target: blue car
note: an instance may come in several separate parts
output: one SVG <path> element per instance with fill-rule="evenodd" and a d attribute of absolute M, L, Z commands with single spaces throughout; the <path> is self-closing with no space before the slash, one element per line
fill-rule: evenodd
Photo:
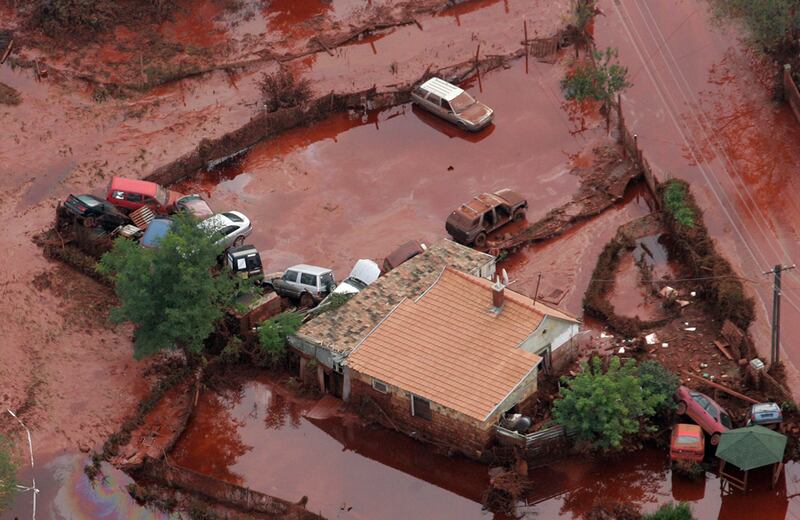
<path fill-rule="evenodd" d="M 168 219 L 157 218 L 151 221 L 141 240 L 140 244 L 144 247 L 149 248 L 156 248 L 163 237 L 167 235 L 173 224 L 172 220 Z"/>

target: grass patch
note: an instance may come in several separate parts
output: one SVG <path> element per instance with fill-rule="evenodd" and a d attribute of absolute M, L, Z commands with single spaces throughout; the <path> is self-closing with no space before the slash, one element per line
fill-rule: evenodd
<path fill-rule="evenodd" d="M 687 202 L 687 188 L 684 184 L 676 182 L 669 182 L 664 191 L 664 199 L 665 209 L 670 212 L 675 220 L 683 226 L 689 228 L 694 228 L 695 216 L 694 212 Z"/>

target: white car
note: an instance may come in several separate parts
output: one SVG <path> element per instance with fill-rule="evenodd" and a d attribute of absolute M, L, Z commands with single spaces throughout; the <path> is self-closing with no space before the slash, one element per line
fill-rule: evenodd
<path fill-rule="evenodd" d="M 381 271 L 376 262 L 366 259 L 358 260 L 347 278 L 339 284 L 333 292 L 333 294 L 355 294 L 364 289 L 379 278 Z"/>
<path fill-rule="evenodd" d="M 232 246 L 239 246 L 243 244 L 246 238 L 252 231 L 252 226 L 250 220 L 242 213 L 234 211 L 227 212 L 216 214 L 202 221 L 197 225 L 213 234 L 216 239 L 216 244 L 221 245 L 226 249 Z"/>
<path fill-rule="evenodd" d="M 488 126 L 493 119 L 493 110 L 484 104 L 477 101 L 462 89 L 439 78 L 434 77 L 414 89 L 411 94 L 412 99 L 414 103 L 438 116 L 455 124 L 463 129 L 476 132 Z"/>

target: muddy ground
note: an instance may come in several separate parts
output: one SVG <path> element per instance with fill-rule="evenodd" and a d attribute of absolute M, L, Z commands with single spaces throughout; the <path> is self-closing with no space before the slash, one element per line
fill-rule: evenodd
<path fill-rule="evenodd" d="M 45 36 L 27 30 L 8 3 L 0 3 L 0 29 L 12 30 L 15 43 L 9 59 L 0 68 L 0 82 L 20 93 L 19 105 L 0 105 L 3 130 L 0 136 L 0 216 L 7 225 L 0 242 L 8 260 L 0 273 L 3 362 L 0 366 L 0 407 L 22 411 L 22 418 L 34 428 L 35 449 L 43 455 L 64 450 L 90 449 L 119 425 L 148 387 L 143 372 L 148 364 L 131 360 L 131 330 L 128 326 L 110 327 L 106 321 L 107 305 L 114 301 L 110 293 L 93 282 L 44 260 L 30 238 L 52 223 L 54 204 L 71 192 L 101 193 L 112 175 L 140 177 L 193 149 L 204 138 L 215 138 L 244 124 L 257 109 L 259 97 L 256 83 L 261 74 L 277 69 L 277 60 L 261 57 L 244 67 L 187 77 L 141 93 L 130 92 L 121 100 L 97 91 L 97 80 L 124 83 L 140 37 L 121 27 L 88 44 L 47 45 Z M 167 22 L 146 32 L 143 37 L 161 34 L 163 41 L 181 41 L 184 57 L 191 54 L 191 45 L 208 48 L 225 63 L 252 58 L 248 45 L 256 46 L 264 55 L 311 51 L 303 57 L 283 64 L 312 79 L 315 92 L 326 93 L 377 85 L 379 89 L 418 79 L 429 66 L 445 66 L 471 59 L 479 42 L 483 54 L 509 54 L 519 51 L 524 15 L 531 34 L 550 35 L 562 26 L 569 2 L 520 2 L 476 1 L 438 12 L 434 8 L 414 15 L 418 22 L 381 32 L 359 44 L 331 50 L 333 55 L 308 43 L 312 33 L 335 41 L 366 15 L 346 2 L 321 3 L 319 10 L 307 2 L 275 3 L 275 11 L 250 17 L 217 11 L 212 0 L 198 10 L 180 9 Z M 215 46 L 213 39 L 230 40 L 229 30 L 241 35 L 241 46 L 233 50 Z M 3 415 L 0 431 L 16 431 L 16 426 Z M 293 30 L 301 30 L 306 36 L 292 39 Z"/>

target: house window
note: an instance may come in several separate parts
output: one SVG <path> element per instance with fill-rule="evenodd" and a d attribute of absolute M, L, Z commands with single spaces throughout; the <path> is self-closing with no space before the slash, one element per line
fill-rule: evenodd
<path fill-rule="evenodd" d="M 388 386 L 384 383 L 378 380 L 374 379 L 372 381 L 372 387 L 377 391 L 384 394 L 388 392 Z"/>
<path fill-rule="evenodd" d="M 415 395 L 412 395 L 411 400 L 411 415 L 422 418 L 427 420 L 431 420 L 432 418 L 430 403 L 429 401 Z"/>

